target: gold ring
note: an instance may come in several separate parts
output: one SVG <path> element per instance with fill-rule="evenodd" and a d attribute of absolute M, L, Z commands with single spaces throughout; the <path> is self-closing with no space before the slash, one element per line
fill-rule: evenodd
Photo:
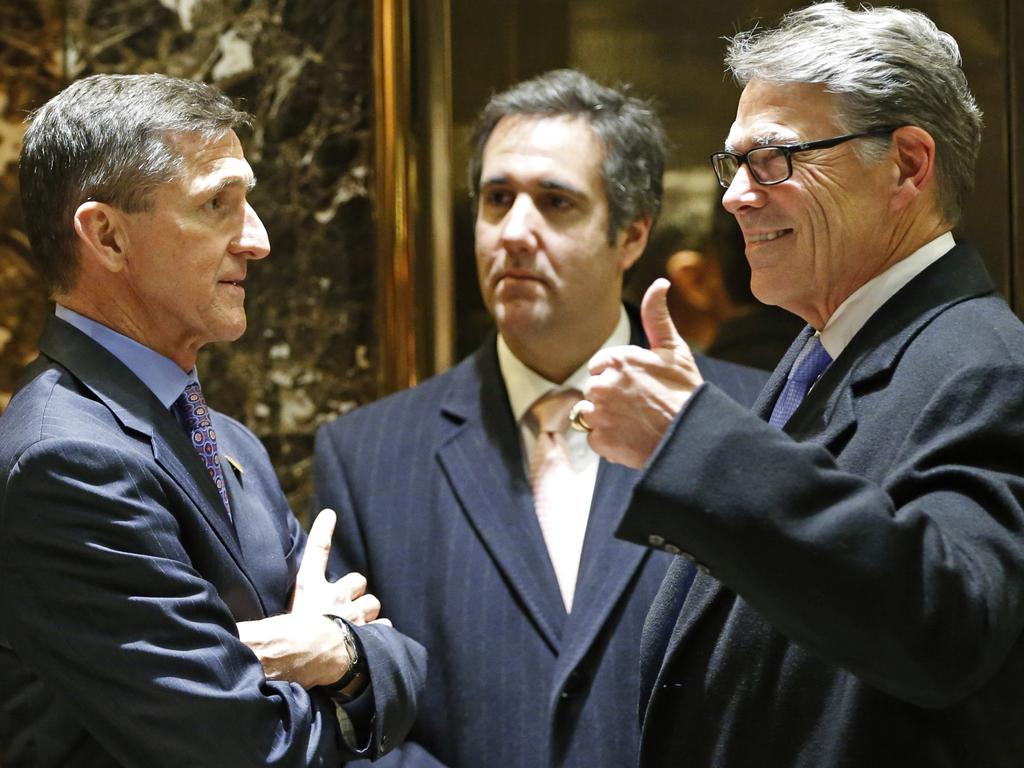
<path fill-rule="evenodd" d="M 583 412 L 583 408 L 584 404 L 592 406 L 589 400 L 581 399 L 574 404 L 571 409 L 569 415 L 570 426 L 575 430 L 580 432 L 587 433 L 591 432 L 592 428 L 585 420 Z"/>

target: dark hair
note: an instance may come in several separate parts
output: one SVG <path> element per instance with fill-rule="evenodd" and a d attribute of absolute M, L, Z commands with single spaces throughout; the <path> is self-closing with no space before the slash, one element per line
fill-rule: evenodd
<path fill-rule="evenodd" d="M 585 119 L 604 148 L 605 153 L 601 169 L 609 210 L 609 242 L 613 241 L 623 227 L 643 217 L 656 219 L 662 204 L 665 157 L 665 140 L 660 122 L 650 103 L 629 95 L 628 87 L 611 88 L 603 86 L 576 70 L 563 69 L 551 71 L 492 96 L 478 117 L 472 137 L 469 182 L 473 204 L 477 204 L 484 147 L 497 124 L 505 117 L 579 117 Z"/>
<path fill-rule="evenodd" d="M 250 123 L 249 114 L 236 110 L 231 101 L 216 88 L 200 82 L 153 74 L 145 75 L 96 75 L 74 82 L 30 116 L 20 157 L 20 183 L 23 212 L 35 263 L 55 294 L 72 289 L 78 270 L 73 223 L 74 213 L 82 203 L 92 200 L 107 203 L 128 213 L 148 210 L 153 189 L 174 179 L 185 167 L 185 159 L 176 146 L 174 136 L 187 133 L 210 141 L 224 135 L 227 131 Z"/>
<path fill-rule="evenodd" d="M 981 141 L 982 115 L 966 82 L 957 42 L 919 11 L 870 7 L 851 10 L 836 2 L 825 2 L 787 13 L 776 29 L 755 28 L 731 39 L 725 62 L 740 86 L 756 80 L 772 83 L 815 83 L 838 95 L 837 125 L 842 133 L 862 132 L 872 127 L 914 125 L 926 130 L 936 142 L 936 168 L 938 199 L 943 215 L 950 224 L 958 223 L 964 202 L 973 185 L 975 164 Z M 889 145 L 889 138 L 857 142 L 854 149 L 864 161 L 877 160 Z"/>

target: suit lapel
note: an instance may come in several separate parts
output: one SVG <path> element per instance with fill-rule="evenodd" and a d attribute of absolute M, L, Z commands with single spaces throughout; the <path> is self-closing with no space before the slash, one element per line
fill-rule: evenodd
<path fill-rule="evenodd" d="M 246 478 L 243 468 L 232 460 L 228 460 L 225 451 L 226 441 L 221 441 L 220 448 L 223 471 L 238 540 L 243 557 L 244 567 L 257 592 L 264 615 L 269 616 L 285 611 L 287 607 L 283 598 L 291 593 L 291 579 L 275 523 L 271 518 L 269 506 L 259 500 L 254 503 L 252 494 L 247 492 L 246 485 L 251 478 Z"/>
<path fill-rule="evenodd" d="M 584 544 L 572 610 L 565 624 L 564 641 L 557 661 L 552 692 L 561 691 L 567 677 L 581 661 L 596 639 L 649 553 L 646 548 L 615 538 L 614 534 L 627 507 L 638 473 L 630 468 L 602 460 L 599 469 Z"/>
<path fill-rule="evenodd" d="M 566 622 L 564 643 L 557 661 L 552 692 L 560 692 L 568 676 L 581 661 L 596 639 L 639 568 L 648 556 L 647 549 L 615 538 L 614 533 L 622 519 L 639 473 L 625 466 L 608 462 L 602 459 L 598 470 L 573 602 L 573 609 Z M 630 344 L 648 347 L 639 318 L 632 306 L 626 305 L 631 327 Z"/>
<path fill-rule="evenodd" d="M 532 495 L 523 466 L 517 426 L 513 420 L 503 380 L 498 367 L 494 335 L 459 371 L 441 406 L 444 417 L 453 425 L 452 433 L 438 448 L 438 458 L 445 475 L 463 510 L 490 555 L 540 633 L 554 650 L 558 649 L 566 616 L 554 572 L 533 507 Z"/>
<path fill-rule="evenodd" d="M 64 367 L 107 406 L 127 431 L 135 432 L 149 441 L 155 462 L 177 483 L 203 516 L 239 569 L 245 572 L 241 550 L 223 504 L 202 463 L 174 416 L 162 405 L 144 384 L 113 355 L 69 324 L 51 315 L 39 344 L 41 352 Z"/>

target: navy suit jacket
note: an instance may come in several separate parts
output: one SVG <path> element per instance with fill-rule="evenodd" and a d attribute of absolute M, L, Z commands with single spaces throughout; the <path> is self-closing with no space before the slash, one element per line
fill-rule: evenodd
<path fill-rule="evenodd" d="M 381 765 L 501 768 L 539 768 L 547 765 L 612 768 L 634 764 L 640 731 L 635 716 L 640 630 L 670 557 L 612 538 L 637 474 L 624 466 L 600 462 L 571 615 L 567 616 L 538 522 L 522 457 L 519 434 L 501 375 L 493 335 L 475 354 L 451 370 L 416 387 L 348 414 L 318 432 L 315 456 L 316 504 L 334 508 L 339 513 L 334 568 L 364 572 L 395 626 L 426 645 L 430 658 L 427 688 L 409 742 L 384 759 Z M 706 359 L 701 371 L 750 405 L 766 378 L 763 373 Z M 634 344 L 643 341 L 634 323 Z"/>
<path fill-rule="evenodd" d="M 960 244 L 912 280 L 874 314 L 821 378 L 781 432 L 764 423 L 810 328 L 800 335 L 773 375 L 753 414 L 736 407 L 709 386 L 694 396 L 645 470 L 618 534 L 636 542 L 655 540 L 687 551 L 705 567 L 687 590 L 689 570 L 681 561 L 670 569 L 644 632 L 641 766 L 820 768 L 824 766 L 943 766 L 1011 768 L 1024 760 L 1024 328 L 998 296 L 976 252 Z"/>
<path fill-rule="evenodd" d="M 255 655 L 237 639 L 236 623 L 284 612 L 306 540 L 283 496 L 266 453 L 254 435 L 224 414 L 213 413 L 220 453 L 233 458 L 244 470 L 223 464 L 235 526 L 178 421 L 122 363 L 73 327 L 52 316 L 41 341 L 42 356 L 0 420 L 0 763 L 6 768 L 147 766 L 327 766 L 353 756 L 341 739 L 334 705 L 324 691 L 266 679 Z M 422 648 L 393 630 L 369 626 L 358 631 L 370 666 L 375 710 L 369 754 L 378 754 L 407 733 L 425 672 Z"/>

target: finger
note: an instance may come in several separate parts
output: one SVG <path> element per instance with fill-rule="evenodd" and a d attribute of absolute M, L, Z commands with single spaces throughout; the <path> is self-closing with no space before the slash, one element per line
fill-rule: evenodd
<path fill-rule="evenodd" d="M 385 618 L 379 618 L 368 623 L 373 624 L 378 624 L 390 627 L 394 627 L 392 623 L 389 619 Z"/>
<path fill-rule="evenodd" d="M 625 346 L 607 347 L 596 351 L 587 364 L 587 368 L 591 376 L 596 376 L 609 369 L 622 368 L 639 352 L 644 352 L 648 350 L 630 344 Z"/>
<path fill-rule="evenodd" d="M 334 583 L 334 592 L 342 599 L 348 601 L 352 601 L 365 593 L 367 586 L 367 581 L 364 575 L 357 572 L 350 572 Z"/>
<path fill-rule="evenodd" d="M 310 530 L 302 560 L 296 578 L 297 584 L 302 584 L 306 580 L 323 580 L 327 565 L 336 521 L 336 513 L 330 509 L 323 509 L 316 518 Z"/>
<path fill-rule="evenodd" d="M 652 349 L 666 349 L 672 352 L 681 349 L 689 349 L 675 327 L 668 309 L 667 300 L 667 295 L 671 285 L 666 278 L 657 278 L 648 289 L 643 298 L 641 308 L 641 317 L 644 329 Z"/>
<path fill-rule="evenodd" d="M 587 418 L 593 414 L 595 408 L 593 403 L 585 398 L 583 398 L 574 405 L 573 409 L 570 413 L 570 423 L 574 429 L 585 432 L 589 432 L 591 428 Z"/>
<path fill-rule="evenodd" d="M 359 598 L 351 604 L 353 609 L 357 616 L 358 623 L 362 624 L 375 619 L 379 616 L 381 608 L 380 600 L 370 593 Z"/>

